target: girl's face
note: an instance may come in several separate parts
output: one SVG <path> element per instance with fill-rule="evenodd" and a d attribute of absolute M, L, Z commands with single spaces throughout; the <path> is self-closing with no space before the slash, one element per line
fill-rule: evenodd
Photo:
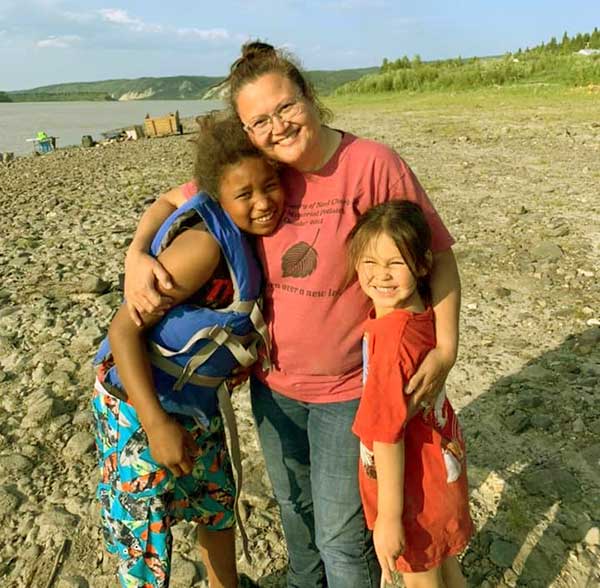
<path fill-rule="evenodd" d="M 292 81 L 278 73 L 269 73 L 244 86 L 238 94 L 236 102 L 238 114 L 252 143 L 270 158 L 299 169 L 303 167 L 306 161 L 310 161 L 319 146 L 321 127 L 320 119 L 313 105 L 304 98 L 299 89 Z M 273 126 L 263 133 L 252 130 L 255 122 L 270 117 Z M 293 116 L 273 116 L 274 113 L 285 113 L 287 105 L 296 103 Z"/>
<path fill-rule="evenodd" d="M 222 174 L 219 185 L 219 202 L 222 208 L 228 213 L 235 224 L 242 230 L 255 235 L 267 235 L 273 232 L 277 226 L 283 211 L 284 193 L 277 174 L 273 167 L 262 158 L 254 157 L 247 157 L 237 163 L 226 166 Z"/>
<path fill-rule="evenodd" d="M 417 289 L 417 280 L 406 263 L 403 257 L 392 238 L 384 233 L 379 233 L 367 246 L 358 261 L 356 268 L 360 285 L 364 292 L 373 302 L 377 317 L 385 316 L 397 308 L 401 308 L 415 312 L 422 312 L 424 308 L 423 303 Z"/>

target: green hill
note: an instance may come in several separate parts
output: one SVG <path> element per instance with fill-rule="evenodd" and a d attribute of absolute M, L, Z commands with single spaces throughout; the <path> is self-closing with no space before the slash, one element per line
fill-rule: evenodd
<path fill-rule="evenodd" d="M 0 91 L 0 102 L 12 102 L 11 98 L 8 96 L 6 92 Z"/>
<path fill-rule="evenodd" d="M 149 77 L 134 79 L 122 79 L 88 82 L 58 84 L 11 92 L 7 92 L 8 101 L 50 101 L 91 100 L 95 101 L 127 99 L 132 100 L 166 100 L 201 99 L 211 87 L 218 85 L 224 79 L 220 77 L 194 76 L 175 76 L 173 77 Z M 311 71 L 306 73 L 321 94 L 329 94 L 339 86 L 349 81 L 357 79 L 364 75 L 378 71 L 378 67 L 329 71 Z"/>
<path fill-rule="evenodd" d="M 161 78 L 147 77 L 135 79 L 121 79 L 90 82 L 57 84 L 8 93 L 13 100 L 20 101 L 32 101 L 40 99 L 61 101 L 68 100 L 87 100 L 152 99 L 157 100 L 180 99 L 196 99 L 201 98 L 208 88 L 219 82 L 221 78 L 200 76 L 175 76 Z"/>
<path fill-rule="evenodd" d="M 600 83 L 600 53 L 593 50 L 600 50 L 600 31 L 596 28 L 591 34 L 579 34 L 571 38 L 565 33 L 560 42 L 555 38 L 536 47 L 521 50 L 498 57 L 464 59 L 460 57 L 446 60 L 423 62 L 418 55 L 411 59 L 406 56 L 393 61 L 385 59 L 377 72 L 340 86 L 335 91 L 335 95 L 366 94 L 401 91 L 454 90 L 511 84 L 553 84 L 567 86 L 582 86 Z"/>

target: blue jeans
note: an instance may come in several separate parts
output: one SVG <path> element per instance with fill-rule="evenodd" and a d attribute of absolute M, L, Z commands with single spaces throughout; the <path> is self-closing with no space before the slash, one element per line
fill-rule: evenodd
<path fill-rule="evenodd" d="M 269 475 L 280 510 L 289 556 L 288 587 L 293 588 L 378 588 L 380 580 L 380 571 L 369 532 L 366 528 L 358 488 L 358 472 L 359 447 L 358 440 L 350 430 L 358 405 L 358 400 L 344 402 L 319 404 L 299 402 L 279 395 L 254 378 L 251 383 L 252 406 Z"/>

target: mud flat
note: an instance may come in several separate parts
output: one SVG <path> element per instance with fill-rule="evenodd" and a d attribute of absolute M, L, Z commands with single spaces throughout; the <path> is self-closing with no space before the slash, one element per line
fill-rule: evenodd
<path fill-rule="evenodd" d="M 335 126 L 389 143 L 410 162 L 454 234 L 463 283 L 461 356 L 448 381 L 449 393 L 460 410 L 468 445 L 472 509 L 478 532 L 463 560 L 472 586 L 589 587 L 600 584 L 600 403 L 600 261 L 600 101 L 575 95 L 553 98 L 482 97 L 476 98 L 400 99 L 354 105 L 337 103 Z M 89 361 L 121 296 L 117 286 L 124 252 L 140 213 L 157 193 L 187 179 L 192 165 L 186 136 L 81 149 L 65 149 L 44 157 L 25 157 L 0 167 L 0 516 L 0 574 L 2 586 L 30 588 L 53 586 L 62 588 L 115 587 L 114 562 L 103 553 L 94 488 L 97 479 L 89 402 L 94 373 Z M 276 510 L 252 425 L 247 389 L 236 394 L 246 476 L 242 502 L 255 560 L 251 566 L 241 562 L 240 569 L 261 586 L 284 586 L 286 554 Z M 172 587 L 180 588 L 206 585 L 189 524 L 176 526 Z"/>

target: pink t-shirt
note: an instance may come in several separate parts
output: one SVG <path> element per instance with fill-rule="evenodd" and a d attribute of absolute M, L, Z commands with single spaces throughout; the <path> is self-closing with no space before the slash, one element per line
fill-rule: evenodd
<path fill-rule="evenodd" d="M 273 368 L 270 372 L 257 374 L 269 387 L 290 398 L 308 402 L 335 402 L 358 398 L 361 393 L 361 347 L 362 327 L 370 308 L 370 302 L 355 281 L 345 290 L 346 264 L 345 239 L 360 215 L 372 206 L 395 198 L 415 201 L 423 207 L 432 231 L 434 253 L 445 250 L 453 245 L 453 240 L 415 176 L 403 160 L 387 146 L 345 133 L 340 146 L 329 162 L 317 173 L 301 173 L 291 168 L 282 169 L 282 179 L 286 193 L 286 202 L 281 224 L 274 234 L 259 240 L 258 251 L 266 276 L 265 303 L 265 318 L 271 331 Z"/>

